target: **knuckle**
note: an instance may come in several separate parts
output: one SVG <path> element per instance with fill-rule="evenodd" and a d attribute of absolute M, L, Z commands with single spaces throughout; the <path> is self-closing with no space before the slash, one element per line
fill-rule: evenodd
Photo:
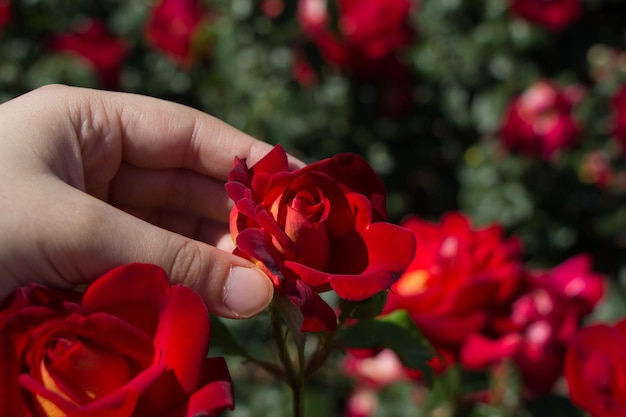
<path fill-rule="evenodd" d="M 194 241 L 185 239 L 182 243 L 177 239 L 177 245 L 170 269 L 170 277 L 173 282 L 183 283 L 191 287 L 197 286 L 203 274 L 205 264 L 200 246 Z"/>

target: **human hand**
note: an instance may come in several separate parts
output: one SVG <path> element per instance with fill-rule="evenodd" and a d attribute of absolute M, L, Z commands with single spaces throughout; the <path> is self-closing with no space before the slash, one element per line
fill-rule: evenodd
<path fill-rule="evenodd" d="M 19 286 L 34 282 L 59 287 L 68 287 L 89 282 L 113 267 L 130 262 L 152 263 L 164 268 L 172 282 L 183 283 L 200 293 L 212 313 L 231 318 L 251 316 L 261 311 L 271 300 L 273 288 L 270 280 L 251 263 L 230 253 L 232 242 L 228 230 L 228 218 L 231 205 L 223 186 L 235 156 L 246 158 L 253 164 L 271 149 L 270 145 L 258 141 L 204 113 L 178 104 L 142 96 L 60 86 L 46 86 L 0 105 L 0 209 L 0 300 Z"/>

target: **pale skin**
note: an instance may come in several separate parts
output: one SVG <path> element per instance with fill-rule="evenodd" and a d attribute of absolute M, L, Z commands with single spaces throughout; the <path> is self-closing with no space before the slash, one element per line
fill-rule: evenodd
<path fill-rule="evenodd" d="M 267 306 L 273 294 L 272 282 L 250 262 L 230 253 L 233 246 L 228 230 L 228 215 L 232 204 L 225 192 L 224 185 L 235 156 L 246 158 L 251 165 L 268 152 L 271 147 L 198 110 L 149 97 L 61 86 L 45 86 L 0 105 L 0 297 L 0 301 L 18 287 L 32 282 L 55 287 L 68 288 L 91 281 L 113 267 L 133 262 L 153 263 L 163 267 L 172 282 L 185 284 L 201 294 L 211 313 L 230 318 L 247 317 L 257 314 Z"/>

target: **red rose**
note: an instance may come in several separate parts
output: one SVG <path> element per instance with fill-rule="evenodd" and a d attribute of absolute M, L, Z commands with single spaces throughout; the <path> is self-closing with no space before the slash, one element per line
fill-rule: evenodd
<path fill-rule="evenodd" d="M 438 225 L 413 217 L 400 224 L 413 232 L 418 243 L 418 249 L 412 262 L 405 274 L 392 286 L 384 312 L 400 309 L 406 309 L 425 336 L 438 349 L 456 356 L 469 335 L 483 331 L 491 315 L 508 305 L 520 284 L 522 270 L 520 242 L 516 239 L 504 239 L 502 227 L 495 225 L 473 231 L 468 219 L 461 213 L 447 213 Z"/>
<path fill-rule="evenodd" d="M 337 5 L 339 16 L 336 25 L 332 23 L 327 7 L 326 0 L 302 0 L 299 4 L 299 21 L 307 37 L 319 48 L 321 53 L 326 60 L 344 69 L 354 72 L 356 76 L 371 77 L 383 71 L 389 59 L 399 48 L 408 44 L 413 40 L 414 34 L 410 27 L 408 19 L 412 4 L 411 0 L 339 0 Z M 337 30 L 331 29 L 337 26 Z"/>
<path fill-rule="evenodd" d="M 24 287 L 3 303 L 0 312 L 0 415 L 15 417 L 85 417 L 176 416 L 215 415 L 233 405 L 231 380 L 223 358 L 206 358 L 210 324 L 206 309 L 198 295 L 182 285 L 170 286 L 163 270 L 156 266 L 143 264 L 132 264 L 114 269 L 97 280 L 82 294 L 70 291 L 58 291 L 36 286 Z"/>
<path fill-rule="evenodd" d="M 621 417 L 626 416 L 626 320 L 622 320 L 612 327 L 604 324 L 597 324 L 584 328 L 574 337 L 569 346 L 565 360 L 565 375 L 569 390 L 571 401 L 586 410 L 594 417 Z"/>
<path fill-rule="evenodd" d="M 611 134 L 619 143 L 623 151 L 626 151 L 626 83 L 614 93 L 611 99 L 611 106 L 613 110 L 613 122 Z"/>
<path fill-rule="evenodd" d="M 192 46 L 196 30 L 199 26 L 205 15 L 198 0 L 162 0 L 153 9 L 146 26 L 145 31 L 145 35 L 147 39 L 153 46 L 162 51 L 184 66 L 191 64 L 193 59 Z"/>
<path fill-rule="evenodd" d="M 325 303 L 317 293 L 332 289 L 342 298 L 348 300 L 364 300 L 389 287 L 404 272 L 415 252 L 415 239 L 409 231 L 387 222 L 385 189 L 380 179 L 363 158 L 353 154 L 340 154 L 292 172 L 288 170 L 287 156 L 282 147 L 277 146 L 250 169 L 244 160 L 237 159 L 226 186 L 229 196 L 236 202 L 231 214 L 230 228 L 237 245 L 236 253 L 259 262 L 273 279 L 277 293 L 285 295 L 300 308 L 304 316 L 303 331 L 331 330 L 337 326 L 334 310 Z"/>
<path fill-rule="evenodd" d="M 0 0 L 0 29 L 8 23 L 11 17 L 11 4 L 9 0 Z"/>
<path fill-rule="evenodd" d="M 96 20 L 89 20 L 76 32 L 60 35 L 52 38 L 49 44 L 50 48 L 57 51 L 63 51 L 72 53 L 83 59 L 93 66 L 99 75 L 102 88 L 109 89 L 118 89 L 119 85 L 119 74 L 122 61 L 126 54 L 127 48 L 124 42 L 110 35 L 107 30 L 103 22 Z"/>
<path fill-rule="evenodd" d="M 585 255 L 579 255 L 569 259 L 550 271 L 530 272 L 526 278 L 526 287 L 512 305 L 508 318 L 495 317 L 492 321 L 491 336 L 498 334 L 502 337 L 489 337 L 476 334 L 469 336 L 461 355 L 461 362 L 466 368 L 477 370 L 496 363 L 506 358 L 511 358 L 518 364 L 525 387 L 532 393 L 547 393 L 561 375 L 566 346 L 577 331 L 580 321 L 591 312 L 603 295 L 604 279 L 598 274 L 591 271 L 591 259 Z"/>
<path fill-rule="evenodd" d="M 580 128 L 572 114 L 572 107 L 580 97 L 580 90 L 574 87 L 564 91 L 559 90 L 554 84 L 548 81 L 539 81 L 534 84 L 524 93 L 510 103 L 506 112 L 501 126 L 500 133 L 505 145 L 510 149 L 517 150 L 527 154 L 540 156 L 547 160 L 558 151 L 573 146 L 579 138 Z"/>
<path fill-rule="evenodd" d="M 582 5 L 580 0 L 513 0 L 511 6 L 511 11 L 516 15 L 522 18 L 539 24 L 552 31 L 560 31 L 568 26 L 582 15 Z"/>

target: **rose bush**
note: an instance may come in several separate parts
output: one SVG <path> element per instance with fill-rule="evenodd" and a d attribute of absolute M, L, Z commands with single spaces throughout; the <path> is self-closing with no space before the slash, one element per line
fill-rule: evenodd
<path fill-rule="evenodd" d="M 236 244 L 236 253 L 258 262 L 273 279 L 277 294 L 285 295 L 300 309 L 304 317 L 302 331 L 333 330 L 336 326 L 335 311 L 317 294 L 332 289 L 343 299 L 354 301 L 364 300 L 390 287 L 407 268 L 415 252 L 415 239 L 412 233 L 405 229 L 387 222 L 385 188 L 380 179 L 364 159 L 354 154 L 341 154 L 314 163 L 295 171 L 289 171 L 287 157 L 282 147 L 278 146 L 252 167 L 248 167 L 245 160 L 237 159 L 226 185 L 229 196 L 235 203 L 231 213 L 230 229 Z"/>
<path fill-rule="evenodd" d="M 542 80 L 535 83 L 522 94 L 511 102 L 506 111 L 501 124 L 500 134 L 506 147 L 529 155 L 538 156 L 549 159 L 559 151 L 572 147 L 578 140 L 581 128 L 572 113 L 573 105 L 580 100 L 581 93 L 577 86 L 562 90 L 550 81 Z"/>
<path fill-rule="evenodd" d="M 199 296 L 182 285 L 171 286 L 163 270 L 157 266 L 142 264 L 130 264 L 110 271 L 91 284 L 84 293 L 55 290 L 34 286 L 21 288 L 2 304 L 0 312 L 0 415 L 13 417 L 146 416 L 195 416 L 199 414 L 213 416 L 234 404 L 230 377 L 223 358 L 206 358 L 209 336 L 210 324 L 206 309 Z"/>
<path fill-rule="evenodd" d="M 460 350 L 469 335 L 483 331 L 491 315 L 508 306 L 521 283 L 522 271 L 520 242 L 515 238 L 504 239 L 502 227 L 494 225 L 474 230 L 466 216 L 460 213 L 451 212 L 443 216 L 439 225 L 414 217 L 405 220 L 401 225 L 413 232 L 418 243 L 418 249 L 413 260 L 406 272 L 392 287 L 383 313 L 405 308 L 434 347 L 457 358 Z"/>
<path fill-rule="evenodd" d="M 604 294 L 604 277 L 592 271 L 592 261 L 587 255 L 578 255 L 567 260 L 553 269 L 544 271 L 529 271 L 525 276 L 523 289 L 511 305 L 511 311 L 507 317 L 495 317 L 491 319 L 490 332 L 484 335 L 474 334 L 469 337 L 462 351 L 461 362 L 467 369 L 478 370 L 498 363 L 507 358 L 513 359 L 518 366 L 525 386 L 529 393 L 547 393 L 562 374 L 564 357 L 567 345 L 579 328 L 579 324 L 583 318 L 590 314 Z"/>
<path fill-rule="evenodd" d="M 574 337 L 569 346 L 565 360 L 565 375 L 572 401 L 587 411 L 594 417 L 609 417 L 626 416 L 626 320 L 621 320 L 613 326 L 605 324 L 597 324 L 584 328 Z"/>

